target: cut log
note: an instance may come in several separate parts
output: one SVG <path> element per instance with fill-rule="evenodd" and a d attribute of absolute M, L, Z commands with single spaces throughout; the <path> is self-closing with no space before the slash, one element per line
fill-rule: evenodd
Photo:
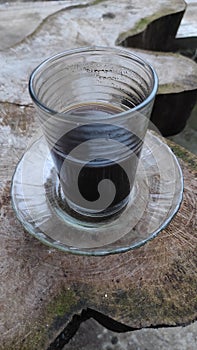
<path fill-rule="evenodd" d="M 118 3 L 113 0 L 87 0 L 81 1 L 77 0 L 73 1 L 53 1 L 45 3 L 43 2 L 32 2 L 24 3 L 4 4 L 0 6 L 1 38 L 1 49 L 12 47 L 31 34 L 39 27 L 47 21 L 51 20 L 52 13 L 54 18 L 61 12 L 65 21 L 64 24 L 73 20 L 74 33 L 68 31 L 70 28 L 65 28 L 68 38 L 77 32 L 82 42 L 86 43 L 86 38 L 83 27 L 92 27 L 89 31 L 89 38 L 91 34 L 93 42 L 94 34 L 99 29 L 100 33 L 103 32 L 101 36 L 101 42 L 104 37 L 110 35 L 110 44 L 119 43 L 130 35 L 138 34 L 141 31 L 155 20 L 161 19 L 162 25 L 159 29 L 161 30 L 160 37 L 157 37 L 155 31 L 151 40 L 155 46 L 158 41 L 161 46 L 162 41 L 167 42 L 170 37 L 175 36 L 176 31 L 183 14 L 186 7 L 184 0 L 168 0 L 164 1 L 144 0 L 140 1 L 136 0 L 124 0 Z M 172 16 L 173 20 L 170 22 L 171 27 L 168 26 L 168 18 L 165 23 L 165 16 Z M 81 8 L 83 8 L 83 16 L 81 16 Z M 98 41 L 100 36 L 96 35 Z"/>
<path fill-rule="evenodd" d="M 181 53 L 186 56 L 191 58 L 195 61 L 197 62 L 197 20 L 196 22 L 197 14 L 197 4 L 196 0 L 187 0 L 187 7 L 176 36 L 174 43 L 173 51 L 176 51 Z"/>
<path fill-rule="evenodd" d="M 180 40 L 180 42 L 186 40 L 193 46 L 191 47 L 197 47 L 197 20 L 196 22 L 197 14 L 197 4 L 196 0 L 186 0 L 187 6 L 179 28 L 176 35 L 176 39 Z"/>
<path fill-rule="evenodd" d="M 197 97 L 197 65 L 190 59 L 178 54 L 153 52 L 138 50 L 135 52 L 153 65 L 159 77 L 159 87 L 151 117 L 152 122 L 164 136 L 168 136 L 176 134 L 184 128 L 193 108 L 195 105 Z"/>
<path fill-rule="evenodd" d="M 62 253 L 54 249 L 50 249 L 29 235 L 17 220 L 10 201 L 10 189 L 12 174 L 29 141 L 38 128 L 35 112 L 27 92 L 28 77 L 33 68 L 45 58 L 61 50 L 86 45 L 98 44 L 114 46 L 122 33 L 126 33 L 141 21 L 143 8 L 143 17 L 155 19 L 184 11 L 185 6 L 182 0 L 172 1 L 133 1 L 125 0 L 120 2 L 95 0 L 91 3 L 87 1 L 80 6 L 74 5 L 65 8 L 65 3 L 57 3 L 18 5 L 7 6 L 5 11 L 15 11 L 9 18 L 20 18 L 22 12 L 22 24 L 32 8 L 29 30 L 17 30 L 12 21 L 14 37 L 9 28 L 6 32 L 5 20 L 0 22 L 4 29 L 6 49 L 0 52 L 0 117 L 0 167 L 0 238 L 0 331 L 1 335 L 0 350 L 34 350 L 59 349 L 74 335 L 81 321 L 93 317 L 105 326 L 116 331 L 125 331 L 145 327 L 153 327 L 186 324 L 197 318 L 196 291 L 197 285 L 196 264 L 197 255 L 196 216 L 196 186 L 197 160 L 183 149 L 171 144 L 181 161 L 185 180 L 184 198 L 179 212 L 167 228 L 160 233 L 158 237 L 135 251 L 103 257 L 79 257 Z M 177 97 L 169 108 L 167 99 L 159 110 L 169 109 L 167 115 L 162 119 L 158 112 L 153 112 L 162 124 L 161 129 L 167 131 L 175 115 L 185 121 L 185 115 L 190 112 L 180 113 L 180 97 L 188 93 L 183 103 L 187 109 L 189 100 L 192 105 L 196 89 L 196 66 L 192 61 L 179 55 L 156 53 L 134 50 L 154 64 L 160 79 L 158 96 Z M 20 9 L 20 16 L 16 15 L 16 6 Z M 1 12 L 0 16 L 6 18 L 6 12 Z"/>
<path fill-rule="evenodd" d="M 148 50 L 165 51 L 169 51 L 173 49 L 174 45 L 174 40 L 182 18 L 185 11 L 181 11 L 179 12 L 173 13 L 157 18 L 151 16 L 151 18 L 142 18 L 137 24 L 136 28 L 133 29 L 120 35 L 116 42 L 117 45 L 121 45 L 127 47 L 139 48 Z"/>
<path fill-rule="evenodd" d="M 81 322 L 92 316 L 106 327 L 115 331 L 126 331 L 138 328 L 186 324 L 193 321 L 197 317 L 196 298 L 197 277 L 196 272 L 197 245 L 196 224 L 196 182 L 194 178 L 197 173 L 197 159 L 179 147 L 171 144 L 175 151 L 182 159 L 181 163 L 184 175 L 185 186 L 183 202 L 179 211 L 171 223 L 159 236 L 142 247 L 131 252 L 103 257 L 79 257 L 59 252 L 54 249 L 50 249 L 26 233 L 16 218 L 10 204 L 10 181 L 15 166 L 24 149 L 32 132 L 37 126 L 33 119 L 34 111 L 31 107 L 22 108 L 7 104 L 2 106 L 1 132 L 0 137 L 2 144 L 0 158 L 0 163 L 2 167 L 0 175 L 0 202 L 1 206 L 0 227 L 1 242 L 0 253 L 1 283 L 0 318 L 1 343 L 0 349 L 19 350 L 27 350 L 60 349 L 59 340 L 61 346 L 71 338 L 78 328 Z"/>
<path fill-rule="evenodd" d="M 10 48 L 19 43 L 25 38 L 29 36 L 39 28 L 39 27 L 46 18 L 64 9 L 70 8 L 84 4 L 88 4 L 88 0 L 84 1 L 76 0 L 77 1 L 68 0 L 66 1 L 50 1 L 49 3 L 43 2 L 36 2 L 36 6 L 34 2 L 7 2 L 1 5 L 0 6 L 0 24 L 1 22 L 0 40 L 1 44 L 0 51 Z"/>
<path fill-rule="evenodd" d="M 80 5 L 75 4 L 68 6 L 70 2 L 66 3 L 66 9 L 63 3 L 48 2 L 45 7 L 44 3 L 29 4 L 24 7 L 21 3 L 8 6 L 7 13 L 0 12 L 4 19 L 1 23 L 5 24 L 3 34 L 5 42 L 11 42 L 10 27 L 6 30 L 5 18 L 14 16 L 18 18 L 15 25 L 21 24 L 16 28 L 15 45 L 9 49 L 0 52 L 1 77 L 0 94 L 0 101 L 27 105 L 31 103 L 28 93 L 27 84 L 28 78 L 34 67 L 46 58 L 62 50 L 87 45 L 106 45 L 113 46 L 119 39 L 123 32 L 128 33 L 132 28 L 136 29 L 142 15 L 142 8 L 144 8 L 143 15 L 147 15 L 150 20 L 157 17 L 157 21 L 163 21 L 168 13 L 176 14 L 185 9 L 182 0 L 172 1 L 153 3 L 145 0 L 139 4 L 137 0 L 131 4 L 129 0 L 124 0 L 121 4 L 111 1 L 102 1 L 86 2 Z M 160 82 L 158 95 L 152 117 L 152 121 L 164 135 L 172 135 L 182 130 L 191 111 L 196 101 L 197 77 L 197 68 L 194 62 L 179 55 L 145 52 L 141 50 L 132 50 L 137 54 L 141 55 L 151 62 L 158 73 Z M 24 22 L 31 12 L 31 23 L 26 27 Z M 26 34 L 26 38 L 21 43 L 17 44 Z M 157 41 L 156 34 L 150 37 Z"/>

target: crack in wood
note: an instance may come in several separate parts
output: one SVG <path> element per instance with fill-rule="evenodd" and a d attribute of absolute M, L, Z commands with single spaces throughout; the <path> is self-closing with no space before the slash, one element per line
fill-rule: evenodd
<path fill-rule="evenodd" d="M 101 325 L 109 330 L 114 332 L 121 333 L 136 331 L 142 329 L 141 327 L 134 327 L 128 326 L 117 321 L 91 308 L 87 308 L 82 310 L 81 314 L 76 315 L 76 313 L 72 318 L 72 319 L 53 341 L 46 350 L 63 350 L 64 346 L 69 343 L 71 339 L 75 336 L 81 324 L 82 323 L 92 318 L 96 321 Z M 176 325 L 172 324 L 168 324 L 163 323 L 156 325 L 151 325 L 143 328 L 144 329 L 154 329 L 176 327 Z M 185 323 L 180 324 L 180 326 L 185 327 L 197 320 L 197 318 L 191 322 Z"/>
<path fill-rule="evenodd" d="M 65 345 L 69 342 L 79 329 L 81 323 L 86 321 L 91 318 L 95 320 L 104 327 L 115 332 L 121 333 L 136 330 L 140 329 L 139 328 L 131 327 L 114 320 L 111 318 L 97 311 L 90 308 L 86 308 L 88 309 L 83 309 L 80 315 L 74 315 L 72 319 L 50 345 L 47 349 L 48 350 L 62 350 Z"/>

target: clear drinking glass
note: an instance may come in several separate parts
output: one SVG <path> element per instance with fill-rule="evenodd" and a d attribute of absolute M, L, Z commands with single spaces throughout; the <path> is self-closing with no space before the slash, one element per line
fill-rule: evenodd
<path fill-rule="evenodd" d="M 31 97 L 37 108 L 39 119 L 46 139 L 59 177 L 61 197 L 74 214 L 86 218 L 94 218 L 103 219 L 121 211 L 127 204 L 132 191 L 138 163 L 152 108 L 158 85 L 158 80 L 154 69 L 146 62 L 129 51 L 121 48 L 89 47 L 91 48 L 81 48 L 63 52 L 48 59 L 38 66 L 31 75 L 29 83 L 29 89 Z"/>

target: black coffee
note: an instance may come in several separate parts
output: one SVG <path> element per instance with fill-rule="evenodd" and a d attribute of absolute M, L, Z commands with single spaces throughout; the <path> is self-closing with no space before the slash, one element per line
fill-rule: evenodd
<path fill-rule="evenodd" d="M 75 191 L 72 190 L 75 185 L 75 175 L 79 173 L 77 184 L 80 192 L 83 197 L 91 203 L 99 199 L 98 184 L 104 179 L 108 179 L 112 181 L 115 186 L 116 192 L 114 199 L 107 209 L 112 212 L 120 203 L 126 201 L 133 185 L 137 165 L 142 146 L 142 141 L 134 134 L 125 128 L 120 126 L 103 122 L 105 115 L 108 119 L 110 115 L 120 113 L 119 109 L 94 104 L 87 106 L 81 106 L 74 110 L 73 114 L 83 118 L 84 115 L 89 116 L 90 124 L 79 126 L 63 135 L 56 143 L 51 152 L 59 175 L 61 171 L 61 185 L 66 198 L 76 205 L 80 207 L 80 201 Z M 128 151 L 126 155 L 122 154 L 114 162 L 113 157 L 118 154 L 119 146 L 110 149 L 111 155 L 105 158 L 102 148 L 100 157 L 93 158 L 85 164 L 81 163 L 80 159 L 69 159 L 69 155 L 73 150 L 84 142 L 96 139 L 101 141 L 102 146 L 102 139 L 109 141 L 110 146 L 110 140 L 114 140 L 126 146 L 131 152 Z M 102 123 L 91 123 L 92 118 L 102 118 Z M 110 187 L 106 191 L 105 196 L 111 198 Z M 64 163 L 66 157 L 68 160 L 65 167 Z"/>

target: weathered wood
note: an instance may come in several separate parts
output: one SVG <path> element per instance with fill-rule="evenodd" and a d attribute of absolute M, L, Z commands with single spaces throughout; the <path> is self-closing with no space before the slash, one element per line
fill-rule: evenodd
<path fill-rule="evenodd" d="M 197 4 L 196 0 L 186 0 L 186 4 L 187 4 L 185 12 L 179 28 L 178 29 L 176 37 L 178 39 L 184 38 L 186 39 L 193 38 L 193 39 L 197 37 L 197 20 L 196 22 L 197 14 Z"/>
<path fill-rule="evenodd" d="M 193 59 L 197 62 L 197 49 L 196 51 L 197 45 L 197 20 L 196 22 L 197 14 L 197 4 L 196 0 L 186 0 L 187 6 L 187 7 L 182 20 L 175 39 L 174 42 L 173 51 L 177 51 Z"/>
<path fill-rule="evenodd" d="M 132 28 L 129 32 L 122 34 L 117 41 L 117 44 L 121 44 L 123 46 L 140 48 L 149 50 L 172 51 L 178 50 L 178 48 L 184 47 L 189 49 L 193 48 L 195 49 L 197 45 L 197 24 L 196 20 L 197 16 L 197 4 L 196 0 L 186 0 L 185 5 L 181 8 L 179 3 L 179 12 L 177 11 L 165 15 L 163 14 L 162 18 L 154 15 L 149 18 L 144 17 L 137 23 L 136 27 Z"/>
<path fill-rule="evenodd" d="M 4 117 L 1 122 L 0 136 L 1 148 L 0 162 L 1 166 L 0 181 L 1 185 L 0 192 L 1 207 L 0 226 L 1 239 L 0 258 L 1 270 L 0 331 L 2 335 L 0 349 L 18 350 L 27 349 L 45 350 L 49 344 L 67 324 L 66 333 L 67 341 L 76 330 L 81 321 L 92 316 L 107 327 L 120 331 L 130 330 L 130 327 L 137 328 L 153 326 L 186 324 L 197 318 L 196 297 L 197 278 L 196 271 L 197 236 L 196 231 L 196 187 L 197 161 L 195 156 L 191 157 L 183 150 L 176 146 L 180 157 L 185 160 L 181 162 L 185 180 L 184 199 L 180 210 L 167 229 L 160 233 L 158 237 L 135 251 L 108 257 L 78 257 L 64 254 L 48 248 L 25 232 L 17 220 L 11 207 L 9 194 L 11 177 L 16 163 L 24 150 L 30 136 L 38 125 L 34 120 L 34 110 L 29 107 L 22 108 L 7 104 L 3 104 L 1 113 Z M 73 316 L 80 313 L 88 308 L 81 316 L 74 317 L 73 321 L 69 324 Z M 106 314 L 109 318 L 102 316 Z"/>
<path fill-rule="evenodd" d="M 30 3 L 25 3 L 3 4 L 0 8 L 0 13 L 1 31 L 3 34 L 1 38 L 1 50 L 10 47 L 20 42 L 36 30 L 36 28 L 43 24 L 51 18 L 52 12 L 54 19 L 61 11 L 66 21 L 70 22 L 70 20 L 74 21 L 73 26 L 81 38 L 82 43 L 86 43 L 86 38 L 83 34 L 83 27 L 91 27 L 92 34 L 89 30 L 89 38 L 91 34 L 93 39 L 98 27 L 104 35 L 100 35 L 101 41 L 105 41 L 107 33 L 111 36 L 110 43 L 113 44 L 118 43 L 129 36 L 131 32 L 135 35 L 144 27 L 155 20 L 172 14 L 178 15 L 179 10 L 183 14 L 186 6 L 183 0 L 164 1 L 144 0 L 139 2 L 138 0 L 124 0 L 118 3 L 112 0 L 94 0 L 74 1 L 68 1 L 48 2 L 43 5 L 43 2 Z M 170 33 L 171 36 L 174 29 L 167 27 L 167 32 L 165 28 L 165 36 L 161 39 L 167 39 Z M 83 7 L 83 16 L 77 12 Z M 107 28 L 111 21 L 113 24 L 113 28 Z M 72 36 L 72 32 L 68 33 L 66 29 L 68 36 Z M 99 40 L 98 34 L 96 39 Z M 143 21 L 142 19 L 143 12 Z"/>
<path fill-rule="evenodd" d="M 137 26 L 137 30 L 135 28 L 131 30 L 120 35 L 116 43 L 116 44 L 128 47 L 141 48 L 141 49 L 161 51 L 169 51 L 173 49 L 174 43 L 174 39 L 184 13 L 184 9 L 183 11 L 167 14 L 159 18 L 153 16 L 147 18 L 143 18 L 138 22 Z"/>
<path fill-rule="evenodd" d="M 152 52 L 148 51 L 137 50 L 136 53 L 151 63 L 156 69 L 159 79 L 159 87 L 152 113 L 151 120 L 157 127 L 164 136 L 168 136 L 176 134 L 184 128 L 194 106 L 197 98 L 197 65 L 192 60 L 177 54 L 169 53 Z"/>
<path fill-rule="evenodd" d="M 64 341 L 68 341 L 82 321 L 89 317 L 93 317 L 109 328 L 119 331 L 151 326 L 187 324 L 197 318 L 196 291 L 197 286 L 196 263 L 197 246 L 196 225 L 196 186 L 197 160 L 175 145 L 175 151 L 180 156 L 185 179 L 184 200 L 178 213 L 169 226 L 157 238 L 135 251 L 108 257 L 79 257 L 67 255 L 45 246 L 25 232 L 15 216 L 10 203 L 10 190 L 11 178 L 17 163 L 25 150 L 31 136 L 35 134 L 38 126 L 27 90 L 28 77 L 33 68 L 46 57 L 64 49 L 85 45 L 100 44 L 113 46 L 122 33 L 126 32 L 141 19 L 140 9 L 145 5 L 137 0 L 131 3 L 127 0 L 117 4 L 110 1 L 95 1 L 93 5 L 74 6 L 68 9 L 63 8 L 53 13 L 49 3 L 42 5 L 37 3 L 32 15 L 32 21 L 28 32 L 16 32 L 16 41 L 10 41 L 12 47 L 0 52 L 1 71 L 0 76 L 0 143 L 1 147 L 0 160 L 0 241 L 0 318 L 1 350 L 46 350 L 66 325 Z M 179 96 L 183 93 L 196 93 L 196 65 L 191 61 L 178 55 L 155 53 L 134 50 L 152 62 L 158 72 L 160 79 L 159 96 L 174 95 Z M 166 7 L 165 15 L 184 10 L 183 1 L 154 2 L 154 8 L 159 18 L 161 7 Z M 151 1 L 147 1 L 148 5 L 144 8 L 143 16 L 151 17 Z M 42 14 L 34 15 L 39 10 L 39 6 L 43 8 Z M 175 108 L 171 114 L 171 121 L 175 112 Z M 53 3 L 54 8 L 60 6 Z"/>
<path fill-rule="evenodd" d="M 145 0 L 142 2 L 136 1 L 131 4 L 129 0 L 125 0 L 119 4 L 113 1 L 87 1 L 82 3 L 76 2 L 71 5 L 70 1 L 54 3 L 55 2 L 42 3 L 14 4 L 4 8 L 0 13 L 2 30 L 2 37 L 7 46 L 12 45 L 10 49 L 0 52 L 1 77 L 0 94 L 0 101 L 7 101 L 28 106 L 31 102 L 27 90 L 27 80 L 33 68 L 45 58 L 57 52 L 74 47 L 96 44 L 112 46 L 120 41 L 120 37 L 125 37 L 139 30 L 142 19 L 142 14 L 148 18 L 145 23 L 154 23 L 155 18 L 163 23 L 164 19 L 183 11 L 185 6 L 182 0 L 159 2 Z M 197 89 L 197 68 L 194 62 L 179 55 L 156 53 L 139 50 L 134 50 L 135 53 L 140 55 L 152 63 L 159 75 L 160 83 L 158 95 L 153 113 L 152 120 L 164 135 L 171 135 L 181 131 L 196 101 Z M 158 40 L 155 33 L 160 34 L 160 30 L 156 30 L 150 35 L 155 44 Z M 10 23 L 9 19 L 16 17 L 18 20 Z M 167 42 L 169 33 L 164 33 Z M 164 27 L 172 30 L 170 25 Z M 25 19 L 30 16 L 30 21 Z"/>

